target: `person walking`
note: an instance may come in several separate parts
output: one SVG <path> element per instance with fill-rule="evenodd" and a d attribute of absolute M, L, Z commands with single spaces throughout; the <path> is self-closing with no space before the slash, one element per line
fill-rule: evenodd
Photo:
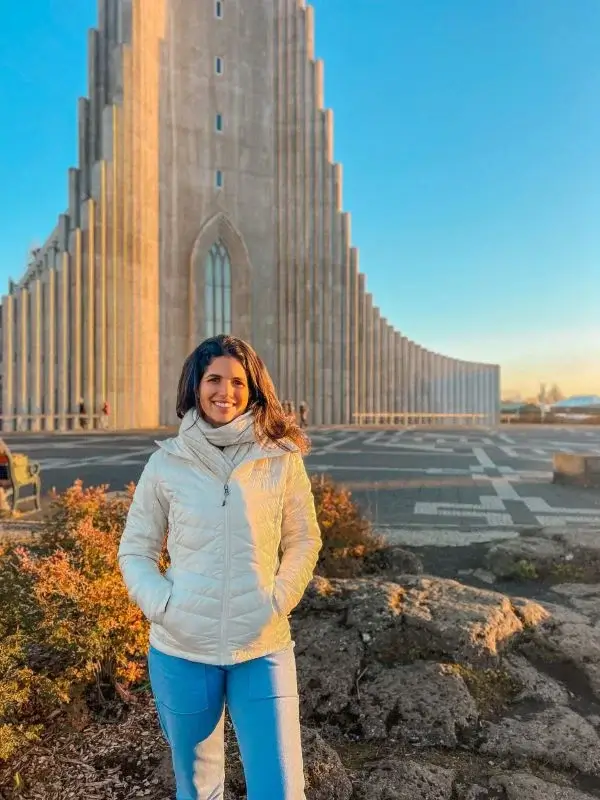
<path fill-rule="evenodd" d="M 110 407 L 109 403 L 106 399 L 102 404 L 101 429 L 109 429 L 109 423 Z"/>
<path fill-rule="evenodd" d="M 299 406 L 300 426 L 302 429 L 307 428 L 308 424 L 308 404 L 304 401 L 302 401 Z"/>
<path fill-rule="evenodd" d="M 88 426 L 87 408 L 82 397 L 79 403 L 79 420 L 80 428 L 85 430 Z"/>
<path fill-rule="evenodd" d="M 235 337 L 222 335 L 205 340 L 185 361 L 177 390 L 177 414 L 181 421 L 178 436 L 162 442 L 150 458 L 137 485 L 119 549 L 119 564 L 130 595 L 150 621 L 149 676 L 163 733 L 171 749 L 178 800 L 222 800 L 224 791 L 224 713 L 227 706 L 237 735 L 246 779 L 248 800 L 305 800 L 295 657 L 288 616 L 301 599 L 316 567 L 321 540 L 310 483 L 302 459 L 309 446 L 307 437 L 284 412 L 265 365 L 249 344 Z M 163 575 L 158 564 L 166 529 L 170 565 Z"/>

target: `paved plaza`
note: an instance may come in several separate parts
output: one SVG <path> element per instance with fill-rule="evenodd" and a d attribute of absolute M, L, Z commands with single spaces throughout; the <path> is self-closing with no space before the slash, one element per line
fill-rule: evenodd
<path fill-rule="evenodd" d="M 511 537 L 528 528 L 557 526 L 562 528 L 600 526 L 600 491 L 558 486 L 551 484 L 551 461 L 553 451 L 600 454 L 600 428 L 506 426 L 500 429 L 341 429 L 312 431 L 313 449 L 306 462 L 311 473 L 326 473 L 350 487 L 375 524 L 392 540 L 411 546 L 470 545 Z M 119 489 L 131 481 L 137 481 L 145 462 L 155 448 L 154 440 L 167 437 L 163 430 L 152 433 L 65 435 L 5 435 L 10 447 L 41 462 L 44 492 L 53 487 L 63 490 L 79 477 L 87 484 L 109 484 L 111 489 Z"/>

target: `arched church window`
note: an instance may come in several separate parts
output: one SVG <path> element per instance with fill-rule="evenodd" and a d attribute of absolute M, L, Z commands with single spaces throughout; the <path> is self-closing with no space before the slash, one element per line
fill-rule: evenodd
<path fill-rule="evenodd" d="M 211 248 L 207 256 L 205 268 L 205 304 L 206 336 L 211 337 L 223 333 L 231 333 L 231 265 L 228 251 L 222 242 L 218 241 Z"/>

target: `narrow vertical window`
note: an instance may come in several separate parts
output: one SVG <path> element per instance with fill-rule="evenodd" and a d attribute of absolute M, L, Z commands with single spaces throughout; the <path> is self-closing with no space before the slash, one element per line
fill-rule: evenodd
<path fill-rule="evenodd" d="M 223 58 L 219 56 L 217 56 L 215 60 L 215 71 L 217 75 L 219 75 L 223 74 Z"/>
<path fill-rule="evenodd" d="M 223 188 L 223 174 L 221 170 L 217 170 L 215 174 L 215 187 L 219 189 Z"/>
<path fill-rule="evenodd" d="M 222 19 L 223 15 L 223 5 L 222 0 L 216 0 L 215 5 L 215 15 L 217 19 Z"/>
<path fill-rule="evenodd" d="M 215 128 L 217 132 L 222 132 L 223 130 L 223 117 L 221 113 L 217 113 L 215 119 Z"/>
<path fill-rule="evenodd" d="M 206 336 L 210 337 L 231 332 L 231 266 L 228 252 L 222 242 L 218 241 L 211 248 L 208 254 L 205 267 L 205 324 Z"/>

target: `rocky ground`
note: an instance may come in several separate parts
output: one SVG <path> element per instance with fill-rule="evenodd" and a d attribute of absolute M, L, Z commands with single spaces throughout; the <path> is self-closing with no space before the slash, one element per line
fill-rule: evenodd
<path fill-rule="evenodd" d="M 480 563 L 463 569 L 462 582 L 426 574 L 415 555 L 392 547 L 383 558 L 380 575 L 343 580 L 315 578 L 293 619 L 301 692 L 308 800 L 590 800 L 600 796 L 600 536 L 590 531 L 575 534 L 538 531 L 482 550 Z M 104 719 L 84 708 L 73 708 L 51 735 L 0 774 L 0 795 L 4 798 L 128 800 L 145 797 L 172 800 L 173 788 L 169 760 L 149 697 L 143 693 L 131 705 Z M 232 736 L 229 741 L 227 800 L 244 798 L 243 777 Z"/>

